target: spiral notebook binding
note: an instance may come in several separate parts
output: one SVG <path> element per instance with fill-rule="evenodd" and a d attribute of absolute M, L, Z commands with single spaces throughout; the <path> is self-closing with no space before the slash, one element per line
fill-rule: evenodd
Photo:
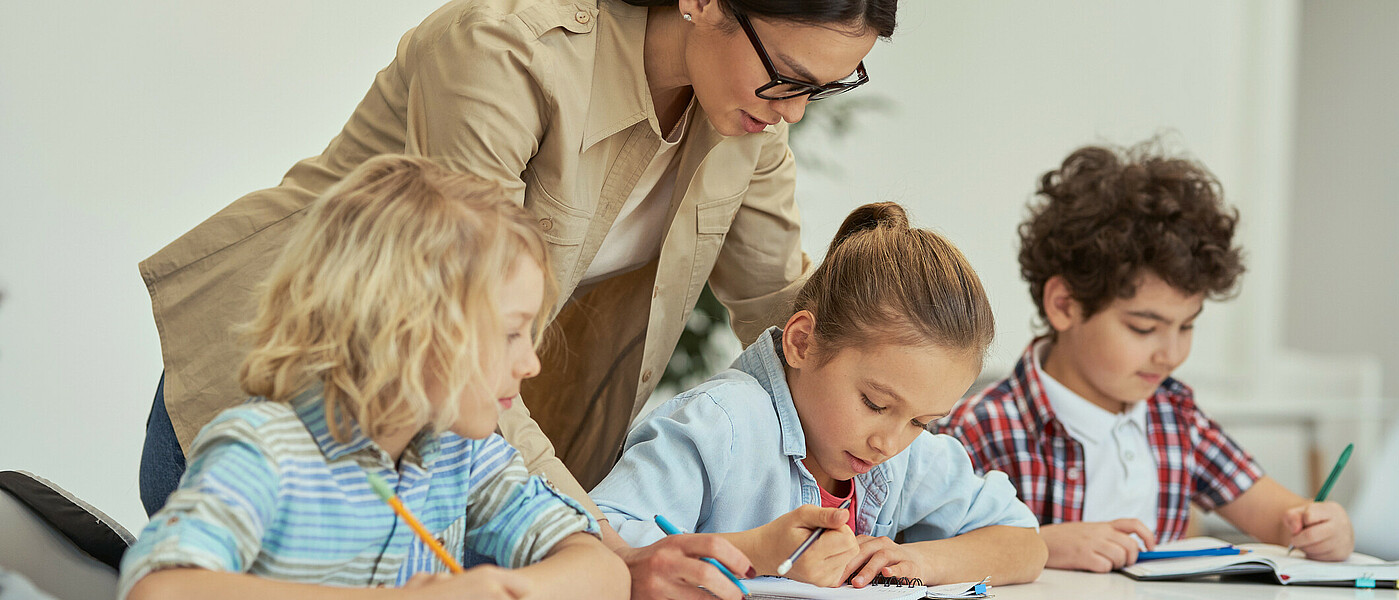
<path fill-rule="evenodd" d="M 921 587 L 923 584 L 921 578 L 911 577 L 904 577 L 877 575 L 871 580 L 870 585 L 892 586 L 911 587 Z"/>

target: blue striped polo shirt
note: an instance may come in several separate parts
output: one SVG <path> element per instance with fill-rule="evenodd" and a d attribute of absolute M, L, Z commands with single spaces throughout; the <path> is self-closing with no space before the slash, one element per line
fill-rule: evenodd
<path fill-rule="evenodd" d="M 446 432 L 416 436 L 397 464 L 355 426 L 345 444 L 332 438 L 318 386 L 285 404 L 258 399 L 225 411 L 206 426 L 192 444 L 188 469 L 164 508 L 155 514 L 122 560 L 118 599 L 124 600 L 132 585 L 145 575 L 162 568 L 189 567 L 250 574 L 287 581 L 349 587 L 398 586 L 419 572 L 442 572 L 447 569 L 370 487 L 365 472 L 373 471 L 394 487 L 401 501 L 454 556 L 481 555 L 511 569 L 537 562 L 560 540 L 578 531 L 598 535 L 598 524 L 579 504 L 554 490 L 538 477 L 529 475 L 518 452 L 497 434 L 477 441 Z"/>

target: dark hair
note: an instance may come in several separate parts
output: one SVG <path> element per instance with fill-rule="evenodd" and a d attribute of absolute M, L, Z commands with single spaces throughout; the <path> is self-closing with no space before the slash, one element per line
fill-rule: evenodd
<path fill-rule="evenodd" d="M 746 16 L 814 25 L 853 25 L 875 31 L 879 37 L 888 39 L 893 35 L 896 23 L 897 0 L 717 0 L 727 14 L 741 13 Z M 628 4 L 649 7 L 675 5 L 677 0 L 622 0 Z"/>
<path fill-rule="evenodd" d="M 980 280 L 962 253 L 941 235 L 925 229 L 911 228 L 904 209 L 896 203 L 867 204 L 854 210 L 841 225 L 823 261 L 800 290 L 794 302 L 794 311 L 809 310 L 815 315 L 815 335 L 819 350 L 818 360 L 824 361 L 841 348 L 887 342 L 915 345 L 931 343 L 947 349 L 963 351 L 980 361 L 994 336 L 994 317 Z"/>
<path fill-rule="evenodd" d="M 1039 181 L 1038 202 L 1031 201 L 1029 218 L 1019 226 L 1021 271 L 1042 319 L 1047 318 L 1042 296 L 1046 282 L 1055 275 L 1062 276 L 1088 318 L 1116 298 L 1130 298 L 1136 294 L 1136 282 L 1146 272 L 1154 273 L 1169 285 L 1187 294 L 1206 293 L 1212 298 L 1228 297 L 1244 269 L 1240 249 L 1231 245 L 1239 213 L 1223 204 L 1221 184 L 1198 162 L 1164 155 L 1158 140 L 1150 140 L 1127 150 L 1094 146 L 1080 148 L 1066 158 L 1059 169 L 1046 172 Z"/>

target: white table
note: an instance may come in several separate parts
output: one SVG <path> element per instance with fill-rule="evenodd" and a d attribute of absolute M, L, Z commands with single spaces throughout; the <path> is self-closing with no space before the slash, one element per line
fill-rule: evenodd
<path fill-rule="evenodd" d="M 1117 573 L 1103 574 L 1046 569 L 1035 583 L 1010 586 L 994 586 L 992 590 L 996 600 L 1121 600 L 1138 599 L 1161 600 L 1207 599 L 1216 600 L 1290 600 L 1294 599 L 1399 600 L 1399 589 L 1363 589 L 1308 586 L 1286 586 L 1263 583 L 1218 583 L 1206 581 L 1171 581 L 1139 582 Z"/>

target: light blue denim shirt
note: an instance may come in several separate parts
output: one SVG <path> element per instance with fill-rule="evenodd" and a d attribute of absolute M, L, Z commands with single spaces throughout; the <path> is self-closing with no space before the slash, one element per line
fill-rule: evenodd
<path fill-rule="evenodd" d="M 781 331 L 773 327 L 740 355 L 729 369 L 662 405 L 638 422 L 628 434 L 619 463 L 590 494 L 621 537 L 634 546 L 651 544 L 665 534 L 652 521 L 658 513 L 689 531 L 713 533 L 739 531 L 761 526 L 805 504 L 820 504 L 818 484 L 801 461 L 806 457 L 806 442 L 775 342 Z M 986 526 L 1001 525 L 1034 528 L 1038 523 L 1002 472 L 992 470 L 983 477 L 975 474 L 964 447 L 953 437 L 923 433 L 904 451 L 855 478 L 857 505 L 856 534 L 893 537 L 902 532 L 906 542 L 946 539 Z"/>

